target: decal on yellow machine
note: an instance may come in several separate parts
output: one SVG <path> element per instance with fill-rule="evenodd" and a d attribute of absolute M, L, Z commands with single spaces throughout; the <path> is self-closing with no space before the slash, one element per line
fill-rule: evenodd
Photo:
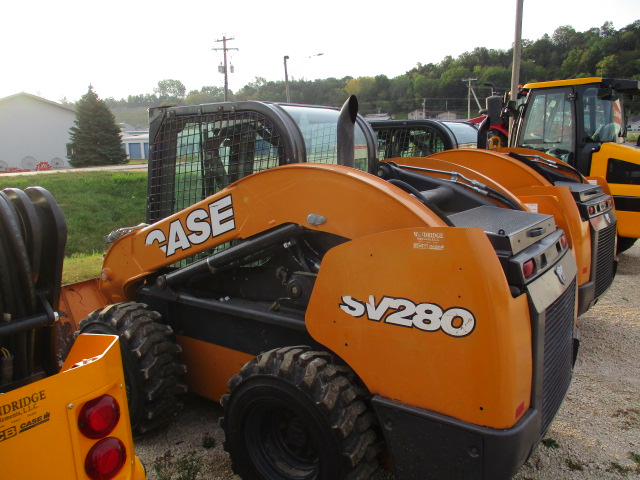
<path fill-rule="evenodd" d="M 383 296 L 380 302 L 376 302 L 375 296 L 370 294 L 368 302 L 364 302 L 350 296 L 342 296 L 339 308 L 344 312 L 356 318 L 365 317 L 371 321 L 380 322 L 410 328 L 416 328 L 422 331 L 431 332 L 441 330 L 448 335 L 455 337 L 464 337 L 472 333 L 476 324 L 474 314 L 464 308 L 454 307 L 444 310 L 435 303 L 416 303 L 408 299 Z"/>
<path fill-rule="evenodd" d="M 40 402 L 46 399 L 46 394 L 45 390 L 41 390 L 8 403 L 0 404 L 0 442 L 7 440 L 23 432 L 31 429 L 50 420 L 50 412 L 39 413 Z"/>
<path fill-rule="evenodd" d="M 149 232 L 145 239 L 145 245 L 151 245 L 157 243 L 160 249 L 169 257 L 175 254 L 177 250 L 185 250 L 204 243 L 210 239 L 235 229 L 235 223 L 232 198 L 230 194 L 209 204 L 208 209 L 198 208 L 191 211 L 184 221 L 180 218 L 173 220 L 169 225 L 169 231 L 167 235 L 162 229 L 155 229 Z"/>

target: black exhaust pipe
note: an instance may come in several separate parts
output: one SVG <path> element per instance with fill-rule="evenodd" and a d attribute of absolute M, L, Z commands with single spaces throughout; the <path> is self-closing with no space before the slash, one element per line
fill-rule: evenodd
<path fill-rule="evenodd" d="M 337 158 L 338 164 L 350 167 L 355 167 L 355 150 L 354 127 L 358 111 L 358 103 L 356 95 L 351 95 L 343 105 L 338 118 L 337 129 Z"/>
<path fill-rule="evenodd" d="M 479 125 L 478 129 L 477 148 L 480 149 L 487 149 L 488 132 L 490 124 L 490 117 L 486 116 Z"/>

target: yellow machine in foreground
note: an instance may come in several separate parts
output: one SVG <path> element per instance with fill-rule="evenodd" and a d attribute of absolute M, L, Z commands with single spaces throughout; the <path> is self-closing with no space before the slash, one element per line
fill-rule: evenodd
<path fill-rule="evenodd" d="M 118 337 L 111 335 L 80 335 L 67 355 L 67 346 L 73 338 L 73 330 L 63 328 L 68 324 L 61 322 L 58 307 L 62 263 L 66 239 L 66 224 L 58 206 L 46 190 L 31 186 L 25 191 L 5 188 L 0 194 L 0 349 L 0 475 L 2 479 L 21 480 L 43 479 L 114 480 L 137 480 L 145 478 L 145 471 L 134 453 L 123 370 Z"/>
<path fill-rule="evenodd" d="M 531 213 L 516 203 L 504 209 L 503 201 L 432 176 L 401 171 L 389 164 L 380 178 L 374 134 L 358 114 L 354 97 L 342 109 L 249 102 L 152 109 L 147 224 L 114 232 L 99 280 L 66 287 L 64 295 L 65 314 L 85 331 L 120 335 L 128 380 L 133 428 L 143 431 L 172 417 L 179 405 L 183 377 L 191 391 L 222 403 L 226 447 L 235 473 L 248 480 L 369 479 L 384 464 L 400 479 L 509 478 L 525 462 L 551 424 L 569 386 L 576 349 L 577 268 L 566 237 L 551 215 Z M 145 350 L 138 347 L 147 338 L 157 346 Z"/>

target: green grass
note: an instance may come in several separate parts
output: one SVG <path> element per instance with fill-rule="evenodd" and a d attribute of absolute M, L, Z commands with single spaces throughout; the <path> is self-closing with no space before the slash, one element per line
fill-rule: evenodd
<path fill-rule="evenodd" d="M 559 443 L 555 440 L 551 438 L 546 438 L 542 440 L 542 444 L 547 448 L 556 449 L 560 448 L 560 447 Z"/>
<path fill-rule="evenodd" d="M 46 188 L 55 198 L 66 218 L 68 233 L 66 256 L 101 254 L 106 250 L 105 235 L 118 228 L 136 225 L 145 221 L 147 176 L 146 172 L 101 171 L 97 172 L 78 172 L 70 171 L 61 173 L 11 176 L 0 176 L 0 188 L 13 187 L 22 189 L 34 185 Z"/>
<path fill-rule="evenodd" d="M 626 141 L 629 143 L 636 143 L 639 136 L 640 136 L 640 132 L 628 132 L 626 137 Z"/>
<path fill-rule="evenodd" d="M 66 258 L 65 258 L 63 270 L 62 281 L 62 285 L 75 283 L 95 278 L 98 276 L 101 270 L 103 261 L 103 255 L 99 253 L 94 255 L 76 254 Z"/>

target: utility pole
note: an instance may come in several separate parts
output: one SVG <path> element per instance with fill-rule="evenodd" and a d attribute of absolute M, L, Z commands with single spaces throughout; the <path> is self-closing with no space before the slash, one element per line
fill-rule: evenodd
<path fill-rule="evenodd" d="M 512 74 L 511 83 L 510 100 L 517 101 L 517 97 L 519 82 L 519 77 L 521 58 L 522 42 L 521 38 L 522 30 L 523 6 L 523 0 L 517 0 L 516 9 L 516 14 L 515 37 L 513 51 Z M 509 130 L 510 136 L 512 131 L 514 119 L 511 115 L 509 118 Z"/>
<path fill-rule="evenodd" d="M 227 48 L 227 41 L 235 40 L 233 37 L 229 38 L 223 35 L 223 38 L 215 41 L 218 42 L 223 42 L 223 48 L 211 48 L 216 51 L 223 50 L 223 56 L 224 60 L 223 69 L 222 73 L 224 73 L 224 100 L 228 102 L 228 79 L 227 56 L 227 50 L 240 50 L 237 48 Z"/>
<path fill-rule="evenodd" d="M 462 82 L 467 82 L 468 84 L 468 114 L 467 118 L 470 119 L 471 117 L 471 98 L 472 86 L 471 82 L 473 82 L 477 81 L 477 78 L 468 78 L 466 79 L 462 79 Z M 474 93 L 473 92 L 475 98 L 475 91 Z M 477 97 L 476 100 L 477 102 Z"/>

